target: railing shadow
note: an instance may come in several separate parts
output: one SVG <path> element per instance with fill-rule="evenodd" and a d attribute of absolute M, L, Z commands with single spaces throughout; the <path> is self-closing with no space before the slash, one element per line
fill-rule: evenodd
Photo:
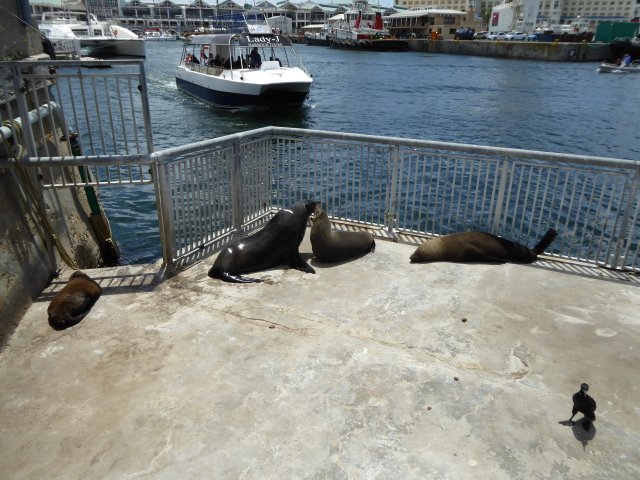
<path fill-rule="evenodd" d="M 617 270 L 613 270 L 602 267 L 557 259 L 552 257 L 544 257 L 538 259 L 536 262 L 530 265 L 531 267 L 554 271 L 576 276 L 601 280 L 627 285 L 636 286 L 640 287 L 640 275 L 632 272 Z"/>
<path fill-rule="evenodd" d="M 118 273 L 99 275 L 99 270 L 92 270 L 87 273 L 93 280 L 99 284 L 102 289 L 102 295 L 114 295 L 128 293 L 147 292 L 151 292 L 164 281 L 174 275 L 176 271 L 157 265 L 149 265 L 141 267 L 152 271 L 144 271 L 132 273 Z M 68 280 L 58 277 L 53 280 L 43 291 L 35 301 L 38 302 L 46 302 L 51 301 L 56 294 L 67 284 Z M 138 268 L 142 266 L 132 266 L 126 268 Z"/>

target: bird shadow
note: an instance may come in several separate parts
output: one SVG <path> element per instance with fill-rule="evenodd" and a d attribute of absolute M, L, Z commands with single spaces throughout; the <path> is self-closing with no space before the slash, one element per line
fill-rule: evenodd
<path fill-rule="evenodd" d="M 574 437 L 582 444 L 584 451 L 589 442 L 593 440 L 596 434 L 596 427 L 591 421 L 587 431 L 584 427 L 586 418 L 583 418 L 575 422 L 567 420 L 559 421 L 558 423 L 565 426 L 571 426 Z"/>

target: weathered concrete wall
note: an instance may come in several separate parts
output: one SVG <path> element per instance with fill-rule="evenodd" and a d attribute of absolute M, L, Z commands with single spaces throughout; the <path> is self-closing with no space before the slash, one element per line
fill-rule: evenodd
<path fill-rule="evenodd" d="M 474 40 L 441 40 L 411 39 L 409 43 L 409 49 L 416 51 L 423 51 L 435 53 L 481 56 L 504 58 L 537 60 L 544 61 L 574 62 L 600 61 L 611 57 L 610 45 L 599 43 L 529 42 Z"/>
<path fill-rule="evenodd" d="M 5 60 L 9 60 L 22 59 L 38 53 L 42 53 L 41 36 L 30 16 L 30 8 L 28 0 L 0 0 L 0 9 L 2 18 L 0 32 L 0 59 Z"/>
<path fill-rule="evenodd" d="M 20 320 L 24 312 L 45 287 L 54 273 L 65 264 L 53 244 L 52 231 L 78 268 L 96 268 L 103 264 L 98 241 L 92 228 L 88 214 L 90 210 L 84 191 L 80 189 L 41 189 L 34 171 L 28 172 L 31 183 L 35 187 L 37 199 L 30 196 L 23 177 L 13 168 L 0 169 L 0 348 L 2 348 Z M 49 232 L 37 208 L 38 203 L 42 206 L 51 228 Z M 8 152 L 3 145 L 0 155 L 5 156 Z M 54 149 L 56 145 L 50 144 L 48 149 Z"/>

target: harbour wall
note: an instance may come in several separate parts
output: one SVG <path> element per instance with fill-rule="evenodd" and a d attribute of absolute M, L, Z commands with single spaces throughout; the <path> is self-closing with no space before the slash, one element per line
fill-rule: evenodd
<path fill-rule="evenodd" d="M 416 51 L 460 55 L 483 56 L 501 58 L 521 59 L 545 61 L 566 62 L 598 62 L 611 57 L 611 50 L 609 44 L 599 43 L 541 42 L 470 40 L 447 40 L 409 39 L 409 50 Z"/>
<path fill-rule="evenodd" d="M 0 168 L 0 350 L 4 346 L 28 307 L 40 294 L 60 267 L 64 265 L 73 268 L 94 268 L 103 266 L 104 262 L 99 239 L 93 227 L 86 192 L 79 188 L 45 189 L 39 186 L 39 177 L 33 169 L 21 169 L 9 167 Z M 70 152 L 55 150 L 56 145 L 49 140 L 48 151 L 70 156 Z M 0 156 L 12 155 L 5 142 L 0 148 Z M 63 261 L 60 251 L 64 252 L 67 261 Z M 42 148 L 38 153 L 44 155 L 46 150 Z M 46 323 L 47 318 L 41 320 Z"/>

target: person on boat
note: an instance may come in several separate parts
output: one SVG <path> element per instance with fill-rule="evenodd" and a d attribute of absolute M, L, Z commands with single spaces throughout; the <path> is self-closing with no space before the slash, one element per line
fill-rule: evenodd
<path fill-rule="evenodd" d="M 196 64 L 200 64 L 199 60 L 194 56 L 196 55 L 191 55 L 190 58 L 191 63 Z"/>
<path fill-rule="evenodd" d="M 218 67 L 222 66 L 222 61 L 219 55 L 220 54 L 216 54 L 215 58 L 212 59 L 210 55 L 210 63 L 212 63 L 212 65 Z"/>
<path fill-rule="evenodd" d="M 258 51 L 258 47 L 254 47 L 251 52 L 250 57 L 250 68 L 259 68 L 261 65 L 261 57 Z"/>
<path fill-rule="evenodd" d="M 631 64 L 632 58 L 630 54 L 626 53 L 623 57 L 620 64 L 621 67 L 625 67 Z"/>

